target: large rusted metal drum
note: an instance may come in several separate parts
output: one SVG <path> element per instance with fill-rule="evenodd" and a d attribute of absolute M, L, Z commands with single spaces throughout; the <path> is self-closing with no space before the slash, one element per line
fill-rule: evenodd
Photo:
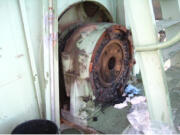
<path fill-rule="evenodd" d="M 60 38 L 60 45 L 62 58 L 63 68 L 66 90 L 69 96 L 74 82 L 80 81 L 77 86 L 80 93 L 85 93 L 79 95 L 83 96 L 87 96 L 94 95 L 96 101 L 102 103 L 110 102 L 116 98 L 118 98 L 123 92 L 124 88 L 127 83 L 133 64 L 133 46 L 131 40 L 131 35 L 129 31 L 124 27 L 120 25 L 109 23 L 96 23 L 92 24 L 80 24 L 67 31 L 64 35 L 62 34 Z"/>

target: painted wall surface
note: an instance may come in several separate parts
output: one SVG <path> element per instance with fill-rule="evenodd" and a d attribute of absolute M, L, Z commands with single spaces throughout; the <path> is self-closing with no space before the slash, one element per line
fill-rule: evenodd
<path fill-rule="evenodd" d="M 27 120 L 33 119 L 40 118 L 40 113 L 38 108 L 38 104 L 36 99 L 36 95 L 34 82 L 34 77 L 32 76 L 32 72 L 29 57 L 25 32 L 23 23 L 20 9 L 18 0 L 0 0 L 0 14 L 1 20 L 0 31 L 1 29 L 0 36 L 0 76 L 0 133 L 10 133 L 13 128 L 18 124 Z M 33 38 L 36 38 L 36 32 L 35 35 L 31 37 L 34 42 Z M 35 47 L 36 44 L 34 44 L 34 50 L 36 50 Z M 27 8 L 29 8 L 28 5 L 30 3 L 27 3 Z M 34 17 L 30 19 L 34 20 Z M 31 0 L 33 5 L 33 0 Z M 36 29 L 33 27 L 34 31 Z M 38 10 L 34 11 L 35 12 Z M 30 11 L 29 14 L 30 16 Z"/>

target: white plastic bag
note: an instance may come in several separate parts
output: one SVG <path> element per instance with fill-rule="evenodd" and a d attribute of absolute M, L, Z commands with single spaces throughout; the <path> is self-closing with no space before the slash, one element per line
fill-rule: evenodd
<path fill-rule="evenodd" d="M 139 133 L 150 134 L 173 134 L 176 132 L 173 130 L 174 129 L 170 127 L 166 124 L 155 121 L 150 121 L 150 120 L 147 104 L 146 102 L 139 102 L 141 103 L 132 105 L 131 109 L 130 110 L 130 114 L 129 112 L 127 116 L 129 123 L 130 121 L 131 126 L 136 130 L 136 134 L 138 131 Z"/>

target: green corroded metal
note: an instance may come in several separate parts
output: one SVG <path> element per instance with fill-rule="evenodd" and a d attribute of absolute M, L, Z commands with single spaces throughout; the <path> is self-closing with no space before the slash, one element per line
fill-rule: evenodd
<path fill-rule="evenodd" d="M 54 65 L 53 69 L 55 73 L 54 76 L 54 89 L 55 87 L 54 95 L 55 93 L 54 102 L 54 120 L 58 126 L 59 124 L 59 93 L 58 64 L 58 54 L 57 31 L 58 23 L 57 18 L 67 7 L 79 1 L 71 0 L 63 1 L 57 0 L 53 0 L 53 16 L 48 16 L 48 0 L 31 0 L 27 1 L 23 0 L 15 0 L 13 1 L 7 0 L 0 2 L 1 6 L 0 12 L 1 11 L 0 15 L 3 19 L 1 22 L 1 30 L 2 30 L 0 34 L 1 38 L 0 43 L 0 63 L 1 67 L 0 88 L 0 108 L 0 133 L 10 133 L 13 128 L 18 124 L 27 120 L 32 119 L 44 118 L 52 120 L 51 115 L 52 117 L 51 102 L 52 100 L 50 90 L 50 86 L 51 76 L 49 64 L 50 64 L 48 46 L 49 48 L 49 30 L 48 26 L 49 22 L 49 17 L 53 17 L 54 21 L 53 28 L 53 61 Z M 105 6 L 110 12 L 114 17 L 116 13 L 114 9 L 115 4 L 110 1 L 98 0 L 98 2 Z"/>
<path fill-rule="evenodd" d="M 96 29 L 91 31 L 84 32 L 81 34 L 81 38 L 77 41 L 75 45 L 79 50 L 83 50 L 83 51 L 82 55 L 81 53 L 77 54 L 77 60 L 80 64 L 78 65 L 80 65 L 78 70 L 81 71 L 79 75 L 77 75 L 70 72 L 73 71 L 73 60 L 71 56 L 70 58 L 70 54 L 62 52 L 62 56 L 63 70 L 65 79 L 66 91 L 70 94 L 66 94 L 72 98 L 70 98 L 71 106 L 71 114 L 76 117 L 82 119 L 82 120 L 87 118 L 88 116 L 88 114 L 84 111 L 80 111 L 83 110 L 87 107 L 87 105 L 82 99 L 82 97 L 92 97 L 93 100 L 94 98 L 93 91 L 89 80 L 86 78 L 90 78 L 89 67 L 90 67 L 91 59 L 93 52 L 94 49 L 99 39 L 103 33 L 104 31 L 105 33 L 106 28 L 110 27 L 113 24 L 98 24 L 97 26 L 96 24 Z M 85 125 L 87 121 L 83 121 L 84 123 Z M 84 71 L 84 67 L 86 67 L 85 69 Z"/>
<path fill-rule="evenodd" d="M 47 118 L 45 119 L 54 120 L 58 126 L 59 124 L 59 95 L 58 64 L 58 49 L 57 36 L 58 24 L 57 19 L 63 12 L 66 9 L 74 3 L 87 1 L 85 0 L 53 0 L 53 16 L 49 16 L 48 5 L 49 0 L 9 0 L 3 1 L 0 1 L 1 8 L 0 9 L 1 22 L 0 43 L 0 65 L 1 69 L 0 86 L 0 133 L 10 133 L 13 128 L 18 124 L 27 120 L 32 119 Z M 141 62 L 142 71 L 144 72 L 143 79 L 145 85 L 148 90 L 145 94 L 150 95 L 147 101 L 151 101 L 152 95 L 148 93 L 150 91 L 149 88 L 157 90 L 152 92 L 155 96 L 155 101 L 149 102 L 151 103 L 156 101 L 163 104 L 160 106 L 152 104 L 150 107 L 150 111 L 153 117 L 158 119 L 161 117 L 165 122 L 167 119 L 167 111 L 163 117 L 162 113 L 158 114 L 154 113 L 152 110 L 162 108 L 161 110 L 168 110 L 164 105 L 168 102 L 158 101 L 158 96 L 163 92 L 162 87 L 166 90 L 166 86 L 161 85 L 163 81 L 162 75 L 163 77 L 163 72 L 157 72 L 157 70 L 153 68 L 152 74 L 150 75 L 154 80 L 153 71 L 158 76 L 157 83 L 152 83 L 150 87 L 151 78 L 146 79 L 148 66 L 144 66 Z M 85 49 L 89 57 L 85 59 L 83 55 L 78 58 L 80 62 L 86 61 L 86 65 L 88 68 L 92 49 L 93 50 L 99 34 L 103 33 L 105 26 L 102 26 L 102 29 L 99 28 L 96 36 L 90 36 L 86 39 L 82 40 L 82 43 L 78 42 L 77 47 L 80 49 Z M 100 4 L 108 10 L 114 22 L 116 21 L 119 23 L 124 24 L 125 20 L 121 21 L 120 17 L 125 18 L 115 10 L 120 11 L 122 6 L 117 7 L 117 5 L 124 1 L 106 0 L 90 0 Z M 161 4 L 164 18 L 175 20 L 177 17 L 179 20 L 178 7 L 179 1 L 175 0 L 175 2 L 171 0 L 162 0 Z M 76 83 L 70 86 L 77 90 L 77 86 L 84 90 L 84 95 L 92 95 L 89 84 L 84 80 L 89 74 L 85 71 L 83 71 L 76 82 Z M 53 41 L 53 55 L 54 87 L 54 98 L 52 98 L 51 87 L 51 76 L 50 67 L 49 50 L 49 40 L 51 37 Z M 53 17 L 53 33 L 49 34 L 49 18 Z M 134 37 L 135 39 L 135 43 L 139 44 L 141 39 L 138 32 Z M 153 54 L 154 59 L 159 56 L 159 51 L 149 53 Z M 92 46 L 88 48 L 84 46 L 90 39 Z M 70 67 L 71 61 L 67 60 L 65 65 Z M 164 93 L 162 99 L 168 99 L 167 93 Z M 131 6 L 127 5 L 129 9 L 136 11 L 138 9 L 133 9 Z M 136 21 L 132 23 L 137 28 L 139 21 L 136 26 Z M 155 62 L 160 65 L 160 58 Z M 146 54 L 142 53 L 146 58 L 150 58 Z M 159 70 L 158 71 L 161 71 L 162 66 L 158 66 Z M 152 22 L 145 19 L 145 23 Z M 145 44 L 154 44 L 151 41 Z M 143 32 L 138 26 L 138 31 Z M 145 62 L 145 58 L 142 58 L 143 63 Z M 150 29 L 155 27 L 144 27 Z M 54 110 L 52 112 L 52 101 Z M 150 31 L 143 33 L 143 36 Z M 66 76 L 73 75 L 66 73 Z M 147 59 L 151 63 L 152 59 Z M 143 16 L 140 20 L 147 17 Z M 174 4 L 168 4 L 170 1 Z M 167 5 L 171 5 L 170 9 Z M 156 86 L 160 86 L 158 90 Z M 141 44 L 144 45 L 145 41 Z M 134 6 L 137 6 L 136 2 Z M 171 9 L 177 9 L 172 11 Z M 138 14 L 138 17 L 142 14 Z M 175 15 L 172 17 L 168 16 Z M 65 69 L 69 67 L 64 67 Z M 131 17 L 133 17 L 134 13 Z M 144 37 L 150 36 L 148 35 Z"/>
<path fill-rule="evenodd" d="M 79 49 L 84 51 L 85 54 L 87 54 L 87 57 L 83 55 L 83 54 L 78 57 L 78 61 L 82 62 L 82 64 L 84 60 L 85 63 L 84 64 L 86 67 L 90 67 L 89 66 L 91 59 L 92 53 L 97 42 L 100 37 L 107 27 L 111 26 L 113 24 L 99 24 L 97 28 L 98 29 L 92 32 L 82 33 L 82 38 L 78 40 L 76 45 Z M 72 66 L 72 59 L 66 55 L 69 55 L 65 53 L 63 53 L 62 56 L 67 58 L 65 59 L 63 59 L 64 73 L 68 75 L 68 76 L 72 76 L 74 74 L 70 75 L 68 72 L 67 74 L 67 71 L 71 71 L 73 67 Z M 82 70 L 80 69 L 82 72 L 81 71 L 79 76 L 76 76 L 81 79 L 85 79 L 85 78 L 89 77 L 89 72 L 88 68 L 87 70 Z M 87 45 L 88 42 L 88 47 Z M 84 38 L 85 37 L 87 38 Z"/>

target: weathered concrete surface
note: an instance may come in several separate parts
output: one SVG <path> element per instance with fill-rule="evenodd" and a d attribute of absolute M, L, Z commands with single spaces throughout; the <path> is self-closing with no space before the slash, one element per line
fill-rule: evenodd
<path fill-rule="evenodd" d="M 168 81 L 168 87 L 170 95 L 171 104 L 172 108 L 172 113 L 173 117 L 174 125 L 178 133 L 180 133 L 180 130 L 177 128 L 180 127 L 180 67 L 172 67 L 166 71 L 166 73 Z"/>
<path fill-rule="evenodd" d="M 107 107 L 102 113 L 101 111 L 94 116 L 97 117 L 97 121 L 93 121 L 92 118 L 88 123 L 89 126 L 103 133 L 110 134 L 117 134 L 122 133 L 129 124 L 129 123 L 126 116 L 130 107 L 130 106 L 127 107 L 120 110 L 116 109 L 115 110 L 113 106 L 109 106 L 111 107 Z"/>

